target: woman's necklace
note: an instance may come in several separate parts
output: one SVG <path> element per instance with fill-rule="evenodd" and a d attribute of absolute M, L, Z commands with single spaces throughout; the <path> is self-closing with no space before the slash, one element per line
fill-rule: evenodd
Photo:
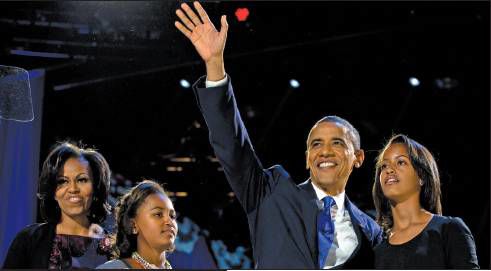
<path fill-rule="evenodd" d="M 141 256 L 140 256 L 136 251 L 132 253 L 132 258 L 135 260 L 145 268 L 143 269 L 172 269 L 171 264 L 170 266 L 169 262 L 165 261 L 164 265 L 162 267 L 158 267 L 155 265 L 148 262 Z"/>

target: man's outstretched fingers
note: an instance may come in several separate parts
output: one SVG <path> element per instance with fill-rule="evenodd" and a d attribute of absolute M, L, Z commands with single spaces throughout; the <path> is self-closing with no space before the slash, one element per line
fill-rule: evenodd
<path fill-rule="evenodd" d="M 196 27 L 195 26 L 187 17 L 182 10 L 178 9 L 176 12 L 177 15 L 185 26 L 189 29 L 187 30 L 194 31 L 192 30 Z"/>
<path fill-rule="evenodd" d="M 194 24 L 194 25 L 198 26 L 198 25 L 202 24 L 202 23 L 196 14 L 187 4 L 183 3 L 181 6 L 181 8 L 185 11 L 187 15 L 191 20 Z"/>
<path fill-rule="evenodd" d="M 226 15 L 222 15 L 221 18 L 221 24 L 220 35 L 226 35 L 228 30 L 228 23 L 226 17 Z"/>
<path fill-rule="evenodd" d="M 206 12 L 199 2 L 195 1 L 194 4 L 194 6 L 198 13 L 203 23 L 206 23 L 211 22 Z"/>
<path fill-rule="evenodd" d="M 189 39 L 191 39 L 191 31 L 189 30 L 183 25 L 180 22 L 176 21 L 175 20 L 175 25 L 178 30 L 182 33 Z"/>

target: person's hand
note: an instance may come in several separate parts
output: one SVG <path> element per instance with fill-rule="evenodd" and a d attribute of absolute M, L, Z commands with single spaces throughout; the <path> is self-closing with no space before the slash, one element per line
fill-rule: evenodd
<path fill-rule="evenodd" d="M 102 227 L 100 225 L 96 224 L 91 224 L 89 228 L 89 237 L 96 238 L 103 238 L 104 236 L 104 231 Z"/>
<path fill-rule="evenodd" d="M 221 20 L 221 28 L 219 32 L 210 20 L 206 12 L 200 4 L 199 2 L 194 2 L 194 6 L 198 13 L 199 17 L 196 14 L 186 3 L 181 4 L 181 9 L 177 9 L 176 13 L 180 20 L 181 21 L 175 21 L 176 28 L 186 36 L 192 43 L 201 57 L 207 65 L 207 73 L 210 80 L 219 80 L 224 77 L 223 56 L 227 35 L 228 26 L 225 15 L 222 15 Z M 217 77 L 217 76 L 222 78 L 210 78 L 211 77 Z M 219 75 L 223 73 L 223 76 Z"/>

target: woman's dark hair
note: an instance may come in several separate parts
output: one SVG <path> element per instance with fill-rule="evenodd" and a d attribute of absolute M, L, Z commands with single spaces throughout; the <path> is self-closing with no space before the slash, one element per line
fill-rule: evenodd
<path fill-rule="evenodd" d="M 419 200 L 422 207 L 429 212 L 441 215 L 442 213 L 441 201 L 440 179 L 437 165 L 433 156 L 428 149 L 419 143 L 405 135 L 399 134 L 389 139 L 385 146 L 380 152 L 377 158 L 376 163 L 375 179 L 372 190 L 372 194 L 376 211 L 376 220 L 381 226 L 384 232 L 388 234 L 393 224 L 390 202 L 383 194 L 380 181 L 381 168 L 384 154 L 391 145 L 396 144 L 403 144 L 407 149 L 410 161 L 418 176 L 422 180 L 422 185 Z"/>
<path fill-rule="evenodd" d="M 156 182 L 149 180 L 145 180 L 133 187 L 133 188 L 120 198 L 115 208 L 116 226 L 116 241 L 115 256 L 119 258 L 127 258 L 131 257 L 132 253 L 137 250 L 137 234 L 133 233 L 134 222 L 132 220 L 136 217 L 138 208 L 140 207 L 147 197 L 153 194 L 160 194 L 167 196 L 163 188 Z M 172 251 L 175 249 L 173 245 L 168 251 Z"/>
<path fill-rule="evenodd" d="M 110 212 L 110 206 L 107 201 L 110 185 L 111 172 L 108 163 L 102 155 L 94 149 L 88 148 L 84 148 L 66 141 L 55 144 L 43 164 L 40 179 L 38 194 L 40 201 L 40 209 L 42 217 L 47 221 L 52 223 L 56 223 L 60 222 L 61 212 L 58 202 L 55 199 L 55 193 L 57 186 L 57 178 L 59 173 L 63 168 L 66 161 L 71 158 L 82 158 L 88 161 L 93 177 L 92 183 L 93 187 L 93 196 L 88 218 L 91 223 L 102 223 Z"/>

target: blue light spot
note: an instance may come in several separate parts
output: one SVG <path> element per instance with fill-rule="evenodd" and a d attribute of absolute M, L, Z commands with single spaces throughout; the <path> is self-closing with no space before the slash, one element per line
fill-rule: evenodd
<path fill-rule="evenodd" d="M 416 87 L 420 85 L 420 83 L 419 79 L 418 79 L 415 77 L 410 77 L 409 80 L 410 85 L 414 87 Z"/>
<path fill-rule="evenodd" d="M 289 82 L 291 87 L 293 88 L 297 88 L 301 85 L 300 84 L 296 79 L 291 79 Z"/>
<path fill-rule="evenodd" d="M 181 87 L 186 88 L 190 88 L 191 85 L 190 84 L 187 80 L 183 79 L 181 79 L 180 82 Z"/>

